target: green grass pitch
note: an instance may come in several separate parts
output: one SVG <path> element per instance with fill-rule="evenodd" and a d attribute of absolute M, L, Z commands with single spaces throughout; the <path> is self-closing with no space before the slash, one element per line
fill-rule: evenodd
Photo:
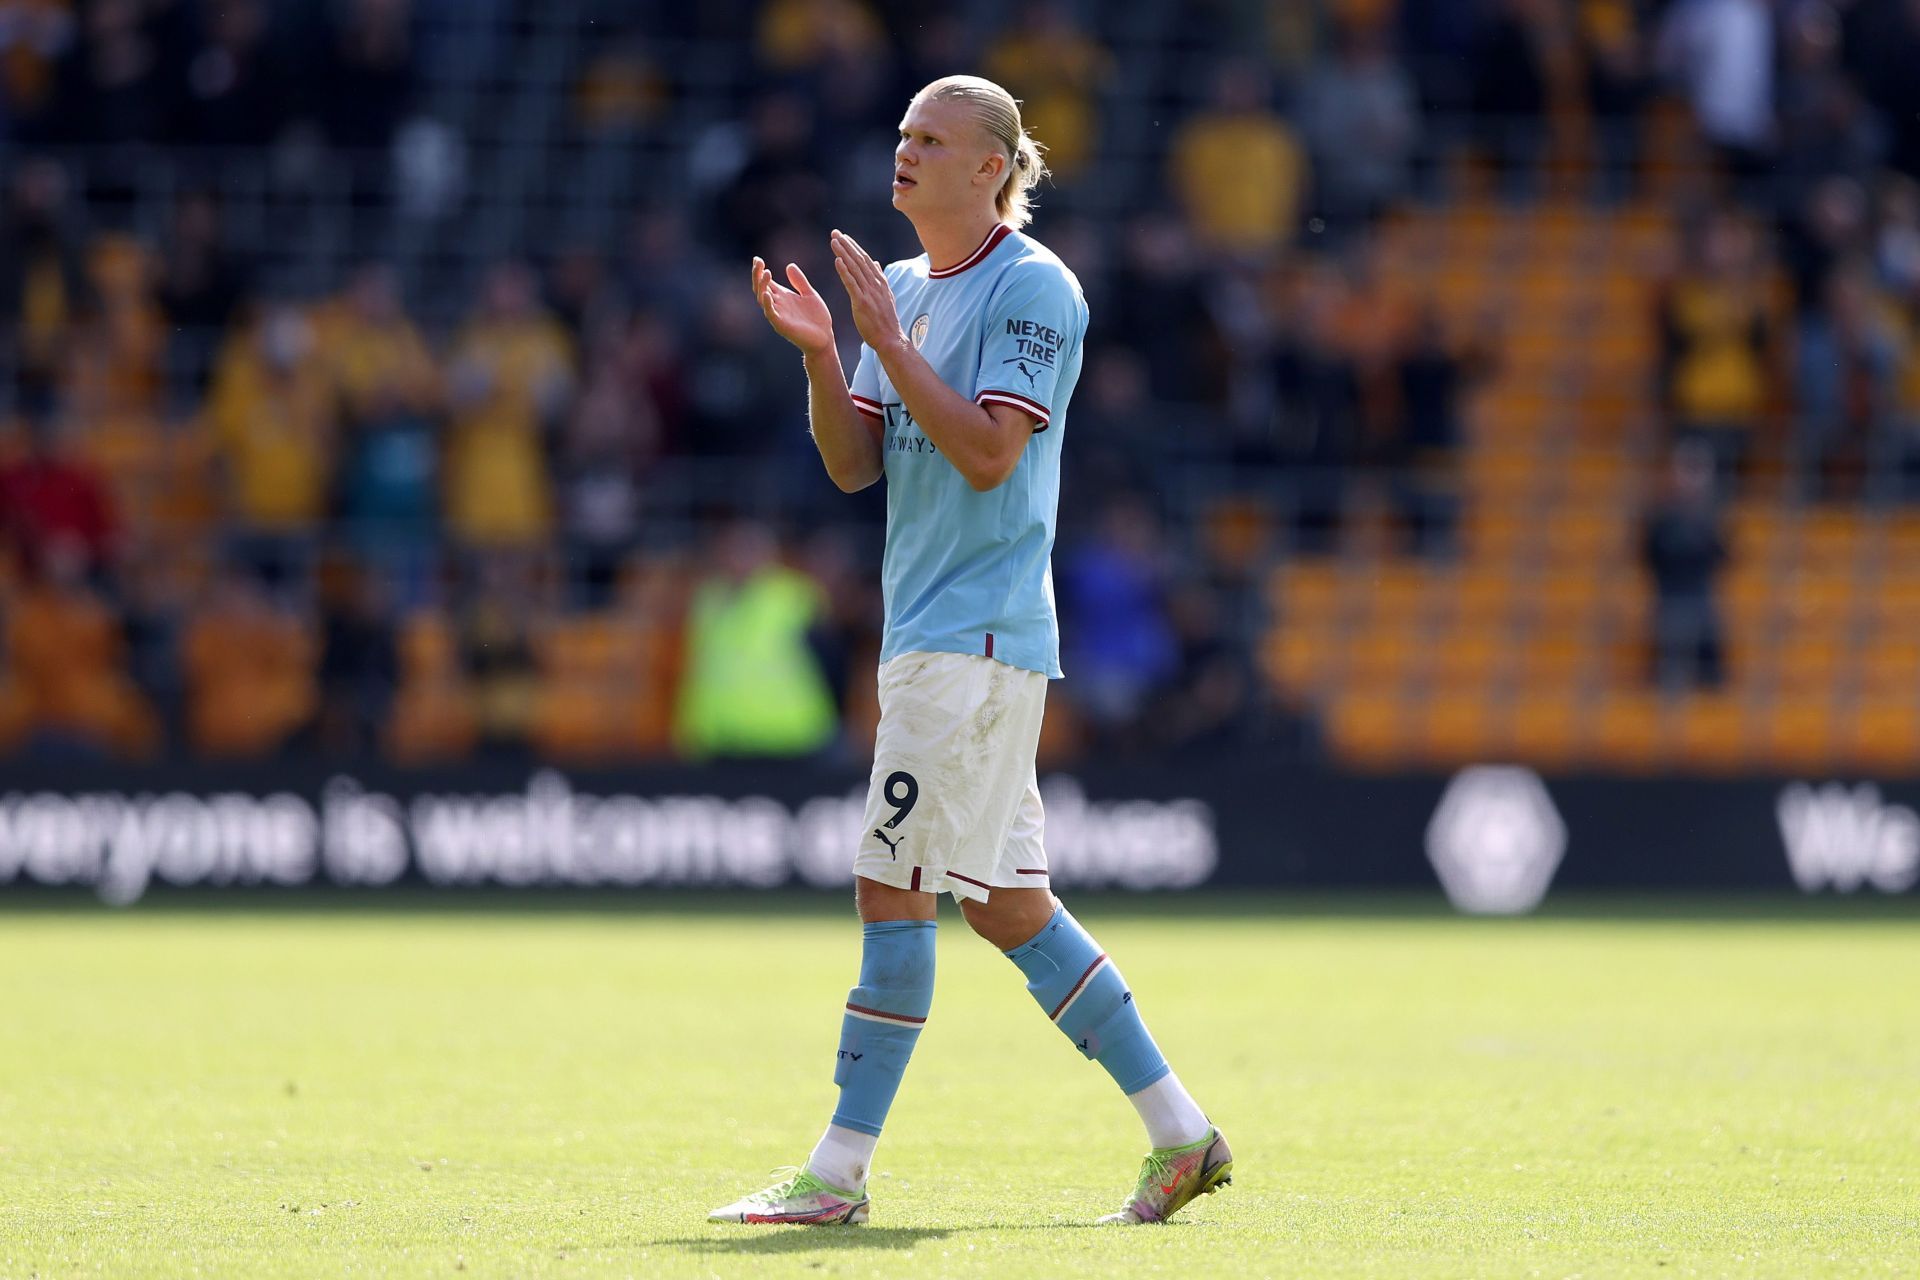
<path fill-rule="evenodd" d="M 1015 969 L 945 914 L 935 1008 L 877 1157 L 872 1226 L 834 1230 L 711 1226 L 703 1213 L 803 1157 L 828 1115 L 838 1011 L 858 961 L 850 907 L 744 895 L 608 910 L 25 909 L 0 914 L 0 1276 L 924 1276 L 1841 1277 L 1920 1275 L 1920 922 L 1909 905 L 1783 907 L 1717 917 L 1607 909 L 1513 921 L 1462 921 L 1429 909 L 1269 900 L 1084 898 L 1078 913 L 1122 965 L 1161 1044 L 1237 1150 L 1235 1183 L 1160 1229 L 1089 1228 L 1129 1188 L 1143 1144 L 1131 1109 L 1031 1006 Z"/>

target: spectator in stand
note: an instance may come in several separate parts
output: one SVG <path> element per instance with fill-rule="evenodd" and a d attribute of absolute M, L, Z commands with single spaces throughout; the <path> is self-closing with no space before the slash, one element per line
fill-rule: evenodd
<path fill-rule="evenodd" d="M 357 270 L 342 297 L 324 309 L 317 327 L 318 342 L 341 414 L 343 449 L 339 510 L 352 543 L 391 579 L 403 606 L 416 605 L 431 592 L 431 555 L 439 478 L 437 430 L 434 417 L 440 402 L 439 374 L 421 333 L 404 312 L 391 268 L 371 263 Z"/>
<path fill-rule="evenodd" d="M 623 255 L 613 269 L 626 308 L 638 312 L 650 311 L 672 320 L 683 320 L 698 314 L 715 290 L 716 268 L 703 248 L 692 238 L 684 211 L 674 206 L 644 209 L 635 215 L 626 235 Z"/>
<path fill-rule="evenodd" d="M 1336 240 L 1361 229 L 1404 196 L 1410 177 L 1409 165 L 1420 133 L 1417 95 L 1411 78 L 1392 55 L 1387 29 L 1379 18 L 1353 19 L 1336 28 L 1334 59 L 1320 61 L 1301 88 L 1299 114 L 1302 135 L 1314 160 L 1314 203 Z"/>
<path fill-rule="evenodd" d="M 151 709 L 126 675 L 123 636 L 116 612 L 88 583 L 88 554 L 81 542 L 67 536 L 44 541 L 22 563 L 22 584 L 5 618 L 4 669 L 13 688 L 5 700 L 14 705 L 9 717 L 23 719 L 27 751 L 54 757 L 109 753 L 144 757 L 158 745 L 160 730 Z"/>
<path fill-rule="evenodd" d="M 116 551 L 117 520 L 105 479 L 85 458 L 72 427 L 50 413 L 32 415 L 20 435 L 21 450 L 0 462 L 0 552 L 10 551 L 18 564 L 76 566 L 80 579 L 96 584 L 104 583 Z"/>
<path fill-rule="evenodd" d="M 73 410 L 92 428 L 108 428 L 152 420 L 161 406 L 166 348 L 166 319 L 155 298 L 155 264 L 148 248 L 130 236 L 115 234 L 100 237 L 88 248 L 87 267 L 90 291 L 67 355 L 64 382 Z"/>
<path fill-rule="evenodd" d="M 1909 307 L 1906 314 L 1906 330 L 1888 435 L 1884 466 L 1890 479 L 1884 488 L 1889 495 L 1907 502 L 1920 501 L 1920 307 Z"/>
<path fill-rule="evenodd" d="M 386 721 L 399 676 L 396 645 L 377 576 L 342 554 L 324 557 L 319 567 L 317 598 L 320 616 L 319 704 L 313 727 L 319 749 L 334 754 L 360 756 L 371 752 Z"/>
<path fill-rule="evenodd" d="M 1723 631 L 1716 595 L 1716 581 L 1728 558 L 1715 503 L 1715 460 L 1709 448 L 1697 443 L 1680 445 L 1673 453 L 1664 496 L 1647 516 L 1643 531 L 1642 556 L 1655 584 L 1653 649 L 1655 680 L 1664 692 L 1675 694 L 1697 686 L 1718 687 L 1724 679 Z"/>
<path fill-rule="evenodd" d="M 335 399 L 328 369 L 316 346 L 311 322 L 299 308 L 284 302 L 264 304 L 254 322 L 231 338 L 219 358 L 205 414 L 209 433 L 224 465 L 234 555 L 272 589 L 290 588 L 309 562 L 324 514 L 333 477 L 337 430 Z"/>
<path fill-rule="evenodd" d="M 1177 645 L 1174 679 L 1156 697 L 1147 718 L 1154 747 L 1183 754 L 1226 754 L 1272 738 L 1264 729 L 1265 698 L 1249 647 L 1239 640 L 1225 612 L 1221 591 L 1203 581 L 1188 579 L 1171 594 L 1168 611 Z"/>
<path fill-rule="evenodd" d="M 776 73 L 804 72 L 835 55 L 872 58 L 883 56 L 886 33 L 870 8 L 859 0 L 771 0 L 761 10 L 756 30 L 756 52 L 763 66 Z"/>
<path fill-rule="evenodd" d="M 1177 674 L 1178 648 L 1166 611 L 1172 568 L 1164 561 L 1164 540 L 1155 511 L 1139 498 L 1121 498 L 1109 502 L 1095 536 L 1064 556 L 1060 577 L 1063 632 L 1068 648 L 1063 662 L 1075 673 L 1071 693 L 1097 745 L 1108 750 L 1140 747 L 1143 718 L 1153 696 Z"/>
<path fill-rule="evenodd" d="M 193 53 L 186 70 L 182 130 L 185 140 L 211 146 L 263 146 L 277 139 L 291 115 L 288 77 L 273 63 L 269 41 L 270 14 L 261 0 L 224 0 L 202 9 L 205 43 Z"/>
<path fill-rule="evenodd" d="M 1666 13 L 1657 38 L 1655 64 L 1684 93 L 1703 136 L 1714 149 L 1742 198 L 1751 201 L 1761 197 L 1775 143 L 1774 96 L 1775 31 L 1768 0 L 1677 0 Z"/>
<path fill-rule="evenodd" d="M 299 616 L 270 599 L 254 576 L 238 567 L 218 576 L 187 627 L 181 642 L 187 693 L 186 729 L 189 743 L 203 755 L 230 757 L 273 756 L 309 726 L 318 709 L 315 637 Z"/>
<path fill-rule="evenodd" d="M 1404 3 L 1397 5 L 1396 33 L 1405 63 L 1416 84 L 1423 113 L 1438 124 L 1465 114 L 1473 102 L 1473 57 L 1479 35 L 1480 0 L 1425 0 L 1421 3 Z"/>
<path fill-rule="evenodd" d="M 11 138 L 32 142 L 45 141 L 50 131 L 49 117 L 56 100 L 57 69 L 60 59 L 75 39 L 77 24 L 71 0 L 16 0 L 7 7 L 5 19 L 0 21 L 0 147 Z"/>
<path fill-rule="evenodd" d="M 1892 408 L 1883 436 L 1884 447 L 1878 460 L 1885 494 L 1910 502 L 1920 498 L 1920 184 L 1904 176 L 1891 176 L 1882 187 L 1879 228 L 1873 256 L 1880 284 L 1887 292 L 1901 339 Z"/>
<path fill-rule="evenodd" d="M 1504 195 L 1527 196 L 1533 187 L 1545 137 L 1545 121 L 1550 99 L 1550 61 L 1548 51 L 1553 39 L 1551 28 L 1555 15 L 1550 0 L 1494 0 L 1490 13 L 1479 22 L 1470 57 L 1471 107 L 1478 139 L 1502 181 Z"/>
<path fill-rule="evenodd" d="M 1888 164 L 1909 178 L 1920 180 L 1920 78 L 1913 71 L 1920 63 L 1920 6 L 1905 0 L 1855 0 L 1837 5 L 1841 26 L 1842 58 L 1851 78 L 1875 109 L 1888 130 Z"/>
<path fill-rule="evenodd" d="M 1866 189 L 1855 178 L 1833 175 L 1819 182 L 1807 195 L 1803 204 L 1786 209 L 1781 234 L 1783 262 L 1790 274 L 1796 311 L 1803 317 L 1819 310 L 1825 303 L 1826 282 L 1840 264 L 1871 253 L 1871 213 Z"/>
<path fill-rule="evenodd" d="M 1663 396 L 1677 438 L 1703 440 L 1713 452 L 1722 478 L 1742 470 L 1772 396 L 1771 363 L 1776 336 L 1751 227 L 1736 214 L 1715 213 L 1690 237 L 1689 262 L 1664 288 L 1658 303 L 1662 342 L 1661 377 Z"/>
<path fill-rule="evenodd" d="M 80 36 L 68 49 L 60 67 L 56 106 L 47 116 L 52 141 L 87 144 L 113 144 L 168 141 L 173 135 L 179 113 L 177 69 L 168 64 L 163 46 L 148 25 L 140 0 L 96 0 L 79 8 Z"/>
<path fill-rule="evenodd" d="M 1492 371 L 1494 361 L 1490 345 L 1480 340 L 1462 347 L 1449 340 L 1440 312 L 1430 302 L 1420 310 L 1409 341 L 1398 356 L 1398 428 L 1389 441 L 1386 460 L 1392 471 L 1395 499 L 1407 532 L 1410 551 L 1423 555 L 1445 554 L 1453 550 L 1460 500 L 1458 452 L 1463 439 L 1461 402 L 1468 392 Z"/>
<path fill-rule="evenodd" d="M 638 317 L 624 330 L 604 328 L 592 348 L 584 390 L 569 421 L 561 457 L 560 503 L 575 603 L 590 609 L 604 608 L 613 600 L 620 566 L 641 538 L 641 471 L 661 451 L 662 426 L 650 386 L 652 317 Z"/>
<path fill-rule="evenodd" d="M 549 535 L 552 525 L 552 497 L 545 442 L 564 420 L 576 388 L 575 354 L 562 326 L 538 304 L 532 273 L 523 263 L 511 262 L 495 267 L 485 284 L 481 308 L 454 345 L 448 382 L 453 417 L 445 460 L 447 522 L 456 538 L 473 545 L 530 545 Z"/>
<path fill-rule="evenodd" d="M 1880 193 L 1880 214 L 1873 252 L 1874 262 L 1882 285 L 1890 291 L 1896 301 L 1910 309 L 1920 307 L 1920 184 L 1901 176 L 1890 176 L 1882 185 Z"/>
<path fill-rule="evenodd" d="M 525 752 L 537 698 L 537 675 L 532 646 L 533 621 L 538 605 L 531 560 L 521 551 L 486 550 L 473 556 L 473 572 L 457 617 L 457 642 L 462 666 L 469 678 L 481 748 L 493 754 L 512 757 Z"/>
<path fill-rule="evenodd" d="M 1112 73 L 1112 59 L 1105 46 L 1089 34 L 1075 19 L 1071 7 L 1060 0 L 1045 0 L 1024 8 L 1005 36 L 986 52 L 986 76 L 1007 86 L 1022 102 L 1022 114 L 1026 127 L 1046 144 L 1046 164 L 1056 183 L 1070 186 L 1092 156 L 1098 141 L 1099 95 Z"/>
<path fill-rule="evenodd" d="M 0 293 L 0 364 L 13 363 L 21 408 L 31 413 L 51 412 L 67 357 L 71 331 L 88 298 L 79 243 L 73 232 L 77 214 L 70 204 L 67 173 L 51 159 L 28 159 L 19 164 L 9 189 L 9 204 L 0 236 Z"/>
<path fill-rule="evenodd" d="M 419 417 L 430 414 L 438 399 L 438 374 L 423 335 L 402 308 L 398 283 L 390 266 L 371 262 L 356 269 L 341 295 L 315 311 L 316 348 L 328 371 L 346 426 L 360 426 L 396 415 Z"/>
<path fill-rule="evenodd" d="M 1780 142 L 1775 188 L 1783 202 L 1798 206 L 1820 181 L 1835 176 L 1864 180 L 1877 168 L 1885 152 L 1886 130 L 1869 109 L 1839 61 L 1840 21 L 1827 5 L 1816 0 L 1789 12 L 1783 33 L 1785 57 L 1779 94 Z"/>
<path fill-rule="evenodd" d="M 688 397 L 687 450 L 696 455 L 734 458 L 766 453 L 783 440 L 783 423 L 799 428 L 801 408 L 792 394 L 793 367 L 781 347 L 765 341 L 764 323 L 750 293 L 740 290 L 716 292 L 708 301 L 700 323 L 699 344 L 688 356 L 685 368 Z"/>
<path fill-rule="evenodd" d="M 1194 116 L 1175 135 L 1169 158 L 1173 187 L 1201 244 L 1208 250 L 1246 261 L 1263 261 L 1290 243 L 1298 227 L 1308 179 L 1305 152 L 1292 129 L 1268 103 L 1270 90 L 1261 63 L 1231 60 L 1217 72 L 1211 106 Z"/>
<path fill-rule="evenodd" d="M 816 584 L 822 603 L 820 616 L 808 634 L 809 646 L 829 691 L 842 729 L 832 749 L 837 759 L 858 760 L 869 752 L 871 745 L 848 741 L 848 734 L 856 726 L 849 720 L 857 696 L 853 692 L 854 673 L 876 659 L 881 640 L 877 627 L 883 611 L 874 577 L 858 571 L 851 540 L 842 530 L 825 528 L 809 536 L 800 551 L 800 570 Z"/>
<path fill-rule="evenodd" d="M 1362 398 L 1360 369 L 1347 345 L 1345 317 L 1350 314 L 1349 282 L 1332 263 L 1313 262 L 1279 293 L 1273 317 L 1272 349 L 1267 364 L 1273 409 L 1271 426 L 1254 449 L 1243 453 L 1241 460 L 1285 469 L 1293 496 L 1292 535 L 1300 550 L 1317 553 L 1331 550 L 1345 509 L 1346 471 L 1358 454 Z"/>
<path fill-rule="evenodd" d="M 960 13 L 926 6 L 917 0 L 904 0 L 911 10 L 906 21 L 895 19 L 888 24 L 891 31 L 904 40 L 903 55 L 894 80 L 894 102 L 906 102 L 923 85 L 952 74 L 969 74 L 977 71 L 980 56 L 974 30 Z M 903 0 L 890 0 L 893 7 L 899 10 Z"/>
<path fill-rule="evenodd" d="M 1075 448 L 1062 454 L 1066 477 L 1062 487 L 1062 502 L 1069 507 L 1096 494 L 1148 490 L 1163 475 L 1158 462 L 1176 454 L 1183 442 L 1169 438 L 1166 421 L 1151 402 L 1146 362 L 1131 348 L 1110 343 L 1096 349 L 1089 359 L 1085 390 L 1074 399 Z"/>
<path fill-rule="evenodd" d="M 328 138 L 336 146 L 349 149 L 384 150 L 391 142 L 396 128 L 411 106 L 415 76 L 414 58 L 410 27 L 412 0 L 347 0 L 332 37 L 331 58 L 325 70 L 324 91 L 318 101 L 320 118 Z"/>
<path fill-rule="evenodd" d="M 1818 497 L 1858 496 L 1863 480 L 1880 478 L 1863 475 L 1870 462 L 1887 461 L 1873 470 L 1890 476 L 1894 448 L 1893 409 L 1898 379 L 1905 361 L 1905 333 L 1876 287 L 1870 268 L 1863 261 L 1837 267 L 1826 283 L 1824 307 L 1802 316 L 1796 338 L 1796 452 L 1806 493 Z"/>
<path fill-rule="evenodd" d="M 753 108 L 745 162 L 717 198 L 717 226 L 730 255 L 744 259 L 757 251 L 763 254 L 777 227 L 793 222 L 814 227 L 824 218 L 831 192 L 825 175 L 830 168 L 815 146 L 812 105 L 804 95 L 792 92 L 775 92 L 765 95 Z"/>
<path fill-rule="evenodd" d="M 572 97 L 576 118 L 583 132 L 601 138 L 633 138 L 659 121 L 670 100 L 671 84 L 652 41 L 643 29 L 632 29 L 595 52 L 575 84 Z"/>
<path fill-rule="evenodd" d="M 1575 31 L 1584 72 L 1586 96 L 1592 115 L 1600 196 L 1605 199 L 1616 199 L 1628 192 L 1639 152 L 1639 117 L 1647 95 L 1646 57 L 1635 0 L 1580 0 L 1575 13 Z"/>
<path fill-rule="evenodd" d="M 182 641 L 188 603 L 194 591 L 190 580 L 203 571 L 201 566 L 187 563 L 161 540 L 130 536 L 118 565 L 113 595 L 121 613 L 127 654 L 126 667 L 133 684 L 154 709 L 160 743 L 166 748 L 181 743 L 185 712 Z"/>
<path fill-rule="evenodd" d="M 799 757 L 827 750 L 838 732 L 833 695 L 808 638 L 821 623 L 825 604 L 818 586 L 803 574 L 779 564 L 775 539 L 763 525 L 737 521 L 720 534 L 711 563 L 715 569 L 694 591 L 686 623 L 683 672 L 674 735 L 680 754 L 691 759 Z"/>
<path fill-rule="evenodd" d="M 1212 313 L 1197 251 L 1187 227 L 1171 213 L 1146 213 L 1135 218 L 1126 228 L 1120 263 L 1113 284 L 1109 312 L 1095 314 L 1094 324 L 1104 324 L 1111 339 L 1139 353 L 1147 366 L 1149 396 L 1162 402 L 1224 404 L 1227 390 L 1225 342 Z"/>
<path fill-rule="evenodd" d="M 170 232 L 161 260 L 158 302 L 170 325 L 170 372 L 176 376 L 174 391 L 176 399 L 197 398 L 205 393 L 215 350 L 238 311 L 248 284 L 247 272 L 224 243 L 220 203 L 214 191 L 203 189 L 184 192 L 174 203 Z"/>
<path fill-rule="evenodd" d="M 598 249 L 590 243 L 576 243 L 562 250 L 555 259 L 545 279 L 545 299 L 547 308 L 563 326 L 577 351 L 586 351 L 601 326 L 614 322 L 614 290 L 609 284 L 606 265 Z"/>

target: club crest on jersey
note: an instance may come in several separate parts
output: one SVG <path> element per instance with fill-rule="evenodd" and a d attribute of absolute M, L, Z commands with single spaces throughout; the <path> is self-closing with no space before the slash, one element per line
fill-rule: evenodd
<path fill-rule="evenodd" d="M 910 340 L 915 349 L 921 348 L 927 335 L 930 317 L 928 313 L 922 313 L 913 323 L 909 331 Z"/>

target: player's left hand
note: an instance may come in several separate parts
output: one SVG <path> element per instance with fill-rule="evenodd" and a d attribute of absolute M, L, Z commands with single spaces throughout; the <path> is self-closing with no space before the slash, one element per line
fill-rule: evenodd
<path fill-rule="evenodd" d="M 904 342 L 891 289 L 879 264 L 850 236 L 835 229 L 830 236 L 830 244 L 835 257 L 836 269 L 850 299 L 853 319 L 864 342 L 877 351 Z"/>

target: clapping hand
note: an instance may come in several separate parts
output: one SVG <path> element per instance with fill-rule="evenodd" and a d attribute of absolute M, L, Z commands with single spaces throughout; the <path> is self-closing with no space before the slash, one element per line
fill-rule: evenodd
<path fill-rule="evenodd" d="M 850 236 L 835 229 L 830 238 L 837 270 L 851 302 L 853 319 L 864 342 L 878 352 L 903 341 L 893 294 L 880 265 Z"/>
<path fill-rule="evenodd" d="M 810 356 L 833 347 L 833 322 L 827 306 L 797 264 L 788 264 L 787 275 L 793 286 L 789 288 L 778 283 L 764 260 L 757 256 L 752 259 L 752 279 L 754 294 L 771 326 L 784 338 Z"/>

